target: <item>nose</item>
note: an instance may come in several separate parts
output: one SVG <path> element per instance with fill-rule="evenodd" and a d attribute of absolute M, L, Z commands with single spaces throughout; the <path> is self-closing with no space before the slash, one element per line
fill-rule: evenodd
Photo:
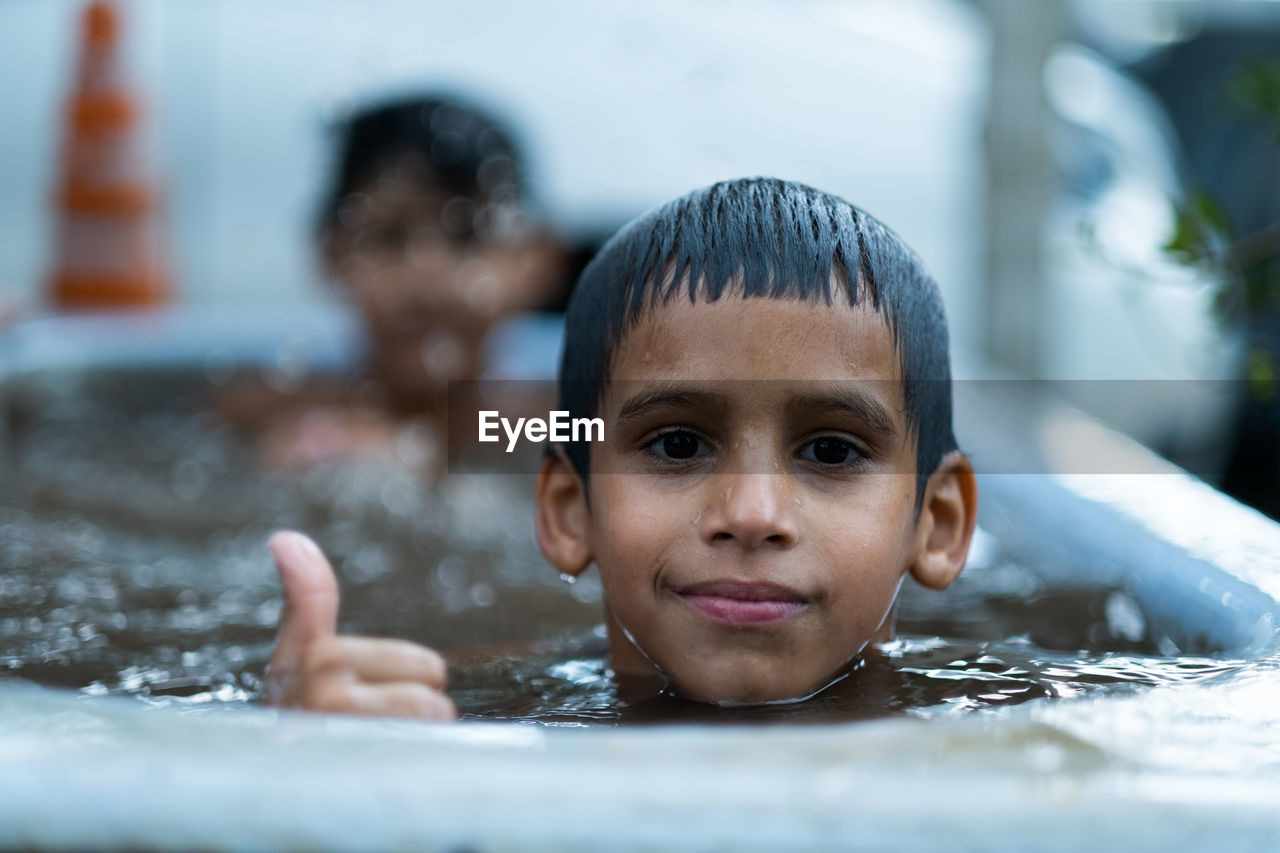
<path fill-rule="evenodd" d="M 789 478 L 784 472 L 732 473 L 714 477 L 718 482 L 709 485 L 712 491 L 710 500 L 700 519 L 700 534 L 707 543 L 715 546 L 734 543 L 745 549 L 768 547 L 786 548 L 795 545 L 798 540 L 798 526 Z"/>

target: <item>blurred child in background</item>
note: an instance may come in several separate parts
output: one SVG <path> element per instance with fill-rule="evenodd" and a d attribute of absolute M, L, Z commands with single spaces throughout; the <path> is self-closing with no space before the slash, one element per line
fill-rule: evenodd
<path fill-rule="evenodd" d="M 529 216 L 521 155 L 507 130 L 491 117 L 456 100 L 439 97 L 412 97 L 363 108 L 344 124 L 337 147 L 332 180 L 321 201 L 316 234 L 322 268 L 361 317 L 365 333 L 363 373 L 355 382 L 311 387 L 285 397 L 239 388 L 221 406 L 234 421 L 255 426 L 266 464 L 289 468 L 384 451 L 411 436 L 416 458 L 435 457 L 446 416 L 447 382 L 486 376 L 486 337 L 497 324 L 517 313 L 536 309 L 559 298 L 565 285 L 564 254 L 557 240 Z"/>

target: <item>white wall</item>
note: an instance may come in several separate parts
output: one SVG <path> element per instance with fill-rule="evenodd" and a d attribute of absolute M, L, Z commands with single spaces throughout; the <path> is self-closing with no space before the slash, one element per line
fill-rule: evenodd
<path fill-rule="evenodd" d="M 943 284 L 958 339 L 969 336 L 981 224 L 974 214 L 981 187 L 980 125 L 985 56 L 981 27 L 962 6 L 941 0 L 902 2 L 663 0 L 641 4 L 565 0 L 448 2 L 303 0 L 137 0 L 127 5 L 134 77 L 150 92 L 155 146 L 167 177 L 169 228 L 181 299 L 197 303 L 293 302 L 318 297 L 306 238 L 313 204 L 325 174 L 325 122 L 369 95 L 441 86 L 470 95 L 509 117 L 527 145 L 538 199 L 565 228 L 584 230 L 616 225 L 639 210 L 719 178 L 765 173 L 802 180 L 839 193 L 886 221 L 919 250 Z M 77 2 L 70 0 L 0 0 L 0 203 L 0 297 L 34 298 L 46 261 L 47 201 L 58 137 L 57 114 L 69 79 Z"/>

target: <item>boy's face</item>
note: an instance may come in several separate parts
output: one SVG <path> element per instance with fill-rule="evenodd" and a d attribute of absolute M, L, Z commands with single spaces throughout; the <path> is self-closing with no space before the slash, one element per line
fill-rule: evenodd
<path fill-rule="evenodd" d="M 395 399 L 412 408 L 427 406 L 442 393 L 448 380 L 478 377 L 484 333 L 497 319 L 542 297 L 543 284 L 530 273 L 538 264 L 530 241 L 481 239 L 475 232 L 476 213 L 493 212 L 474 199 L 457 197 L 434 185 L 421 160 L 407 154 L 389 164 L 345 199 L 325 247 L 328 268 L 342 283 L 366 321 L 375 371 Z"/>
<path fill-rule="evenodd" d="M 900 582 L 926 546 L 915 519 L 916 441 L 906 428 L 899 361 L 888 325 L 872 308 L 729 296 L 711 304 L 678 299 L 651 312 L 620 341 L 599 415 L 605 420 L 605 442 L 593 444 L 585 544 L 600 571 L 606 596 L 614 668 L 623 673 L 655 667 L 685 695 L 710 701 L 757 702 L 800 698 L 828 684 L 885 624 Z"/>

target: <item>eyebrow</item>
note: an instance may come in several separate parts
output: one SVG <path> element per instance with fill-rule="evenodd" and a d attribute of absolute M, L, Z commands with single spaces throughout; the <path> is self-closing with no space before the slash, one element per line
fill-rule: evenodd
<path fill-rule="evenodd" d="M 686 386 L 675 383 L 663 382 L 648 387 L 631 397 L 621 406 L 618 417 L 619 424 L 644 417 L 655 410 L 698 407 L 703 408 L 724 408 L 727 403 L 724 395 L 708 391 L 694 390 Z"/>
<path fill-rule="evenodd" d="M 886 436 L 895 436 L 899 431 L 895 420 L 885 406 L 873 396 L 857 388 L 843 386 L 818 392 L 802 394 L 791 397 L 787 404 L 794 410 L 813 410 L 838 413 L 854 419 L 869 429 Z"/>
<path fill-rule="evenodd" d="M 838 387 L 793 395 L 787 401 L 788 408 L 794 411 L 815 411 L 836 413 L 855 420 L 870 430 L 888 437 L 896 436 L 899 431 L 895 420 L 885 406 L 873 396 L 855 387 Z M 683 408 L 723 409 L 728 405 L 726 396 L 715 392 L 693 389 L 685 385 L 673 382 L 663 382 L 646 387 L 625 401 L 619 410 L 618 424 L 642 418 L 655 411 Z"/>

